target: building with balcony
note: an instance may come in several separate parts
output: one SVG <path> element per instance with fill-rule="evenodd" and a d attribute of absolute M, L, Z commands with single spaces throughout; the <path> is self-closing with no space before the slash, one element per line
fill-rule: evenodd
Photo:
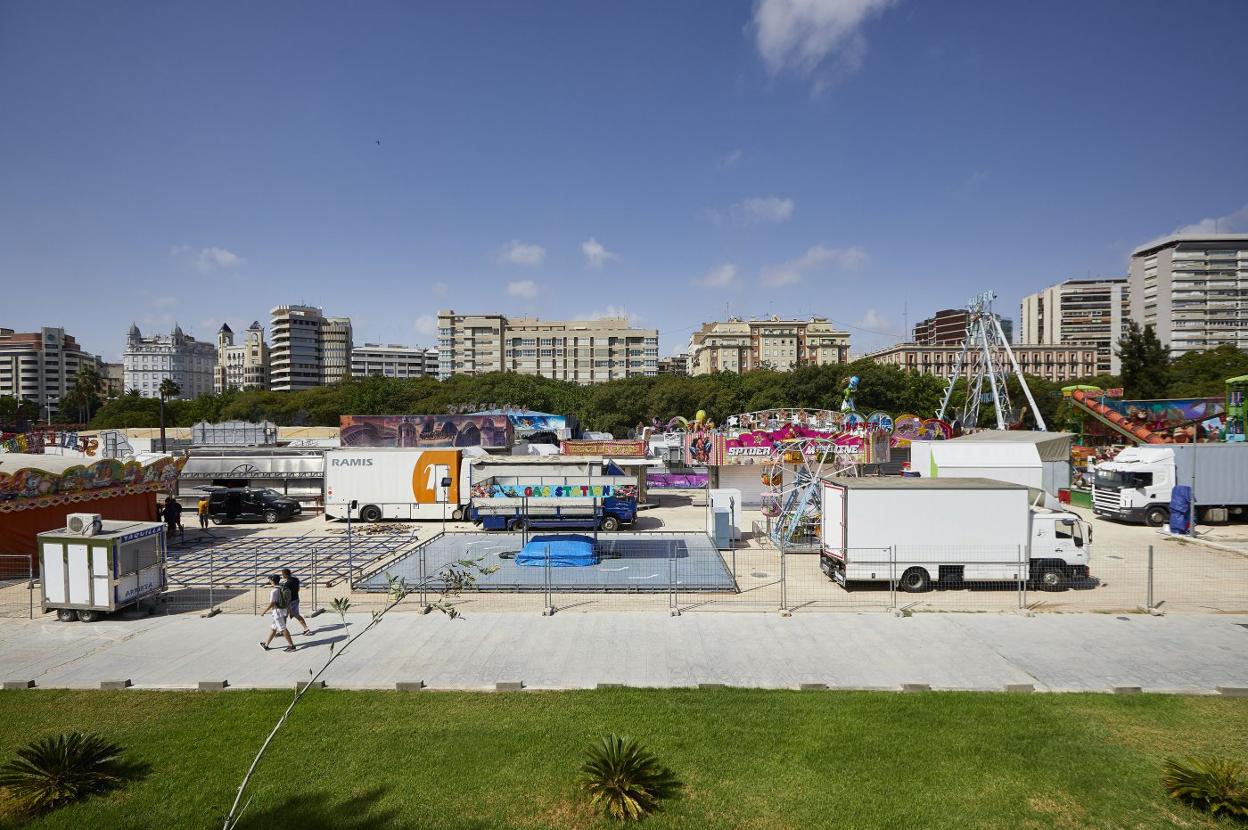
<path fill-rule="evenodd" d="M 688 353 L 689 375 L 701 375 L 724 371 L 739 373 L 764 368 L 780 371 L 790 371 L 801 366 L 847 363 L 851 335 L 838 329 L 825 318 L 787 319 L 772 316 L 762 319 L 731 318 L 727 321 L 706 323 L 690 337 Z"/>
<path fill-rule="evenodd" d="M 215 345 L 187 336 L 177 324 L 169 335 L 143 336 L 136 324 L 132 324 L 129 330 L 123 355 L 123 377 L 126 390 L 137 390 L 142 397 L 159 398 L 162 381 L 171 380 L 180 388 L 177 398 L 190 399 L 213 392 L 217 354 Z"/>
<path fill-rule="evenodd" d="M 681 353 L 658 359 L 658 374 L 687 375 L 688 373 L 689 355 L 685 353 Z"/>
<path fill-rule="evenodd" d="M 72 336 L 66 334 L 63 328 L 44 327 L 36 332 L 20 333 L 8 328 L 0 328 L 0 395 L 32 401 L 39 409 L 40 416 L 55 419 L 59 411 L 59 401 L 73 386 L 80 368 L 101 369 L 98 357 L 83 350 Z"/>
<path fill-rule="evenodd" d="M 351 373 L 353 377 L 366 377 L 375 376 L 397 378 L 414 378 L 437 375 L 438 367 L 438 349 L 419 347 L 412 347 L 394 344 L 366 344 L 353 348 L 352 354 Z"/>
<path fill-rule="evenodd" d="M 658 330 L 633 328 L 627 318 L 613 317 L 582 321 L 548 321 L 525 317 L 511 318 L 499 314 L 465 315 L 449 310 L 438 313 L 438 376 L 443 379 L 462 374 L 476 375 L 496 371 L 508 371 L 587 384 L 629 377 L 657 375 L 658 370 Z"/>
<path fill-rule="evenodd" d="M 937 312 L 932 316 L 915 324 L 912 331 L 913 342 L 928 345 L 960 345 L 965 338 L 970 316 L 966 308 L 959 309 L 944 309 Z M 1011 320 L 995 314 L 1004 334 L 1006 342 L 1013 342 L 1013 324 Z"/>
<path fill-rule="evenodd" d="M 236 344 L 233 331 L 228 324 L 222 324 L 218 334 L 217 354 L 218 358 L 214 376 L 214 390 L 219 393 L 229 390 L 268 390 L 270 386 L 270 359 L 269 348 L 265 341 L 263 326 L 256 320 L 243 334 L 243 342 Z"/>
<path fill-rule="evenodd" d="M 351 376 L 352 328 L 349 317 L 324 317 L 321 308 L 301 305 L 283 305 L 271 309 L 270 388 L 276 391 L 296 391 L 339 382 Z"/>
<path fill-rule="evenodd" d="M 1129 273 L 1130 317 L 1142 326 L 1152 324 L 1161 342 L 1168 344 L 1174 355 L 1209 350 L 1223 344 L 1233 345 L 1242 350 L 1248 350 L 1248 234 L 1177 234 L 1160 239 L 1137 248 L 1131 256 Z"/>
<path fill-rule="evenodd" d="M 1020 345 L 1094 346 L 1097 350 L 1097 374 L 1118 373 L 1121 368 L 1116 346 L 1130 313 L 1128 280 L 1124 277 L 1069 280 L 1024 297 L 1020 305 Z"/>
<path fill-rule="evenodd" d="M 1022 372 L 1053 382 L 1062 382 L 1094 376 L 1097 372 L 1097 352 L 1094 346 L 1016 346 L 1013 351 Z M 947 380 L 951 377 L 962 349 L 960 345 L 933 345 L 910 343 L 901 343 L 869 353 L 865 357 L 883 365 L 893 365 L 905 370 L 934 375 Z M 963 378 L 979 363 L 983 351 L 971 351 L 963 368 Z"/>

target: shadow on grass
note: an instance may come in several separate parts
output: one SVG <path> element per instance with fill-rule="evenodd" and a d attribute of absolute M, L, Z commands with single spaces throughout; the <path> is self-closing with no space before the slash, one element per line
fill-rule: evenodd
<path fill-rule="evenodd" d="M 379 786 L 342 801 L 333 793 L 324 790 L 294 794 L 274 803 L 257 804 L 254 800 L 247 809 L 238 825 L 241 830 L 273 830 L 283 828 L 303 830 L 356 830 L 397 828 L 401 826 L 398 822 L 399 810 L 393 808 L 377 809 L 376 806 L 386 794 L 388 788 Z M 292 782 L 292 790 L 299 786 Z"/>

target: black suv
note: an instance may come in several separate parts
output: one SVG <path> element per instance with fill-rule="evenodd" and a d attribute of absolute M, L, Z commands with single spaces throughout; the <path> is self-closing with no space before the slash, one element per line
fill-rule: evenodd
<path fill-rule="evenodd" d="M 272 523 L 285 520 L 301 513 L 301 507 L 297 501 L 270 489 L 262 488 L 223 488 L 209 491 L 209 516 L 212 522 L 218 525 L 248 518 L 259 519 Z"/>

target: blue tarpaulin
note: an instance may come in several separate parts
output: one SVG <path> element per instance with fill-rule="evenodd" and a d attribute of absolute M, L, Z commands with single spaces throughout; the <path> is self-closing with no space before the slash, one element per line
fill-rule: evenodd
<path fill-rule="evenodd" d="M 515 557 L 515 564 L 519 566 L 542 567 L 546 565 L 549 556 L 549 567 L 583 567 L 597 564 L 593 539 L 583 535 L 547 535 L 533 537 Z"/>
<path fill-rule="evenodd" d="M 1192 493 L 1191 487 L 1187 485 L 1178 485 L 1172 488 L 1172 496 L 1170 506 L 1170 519 L 1169 528 L 1172 533 L 1185 535 L 1190 533 L 1192 505 L 1191 503 Z"/>

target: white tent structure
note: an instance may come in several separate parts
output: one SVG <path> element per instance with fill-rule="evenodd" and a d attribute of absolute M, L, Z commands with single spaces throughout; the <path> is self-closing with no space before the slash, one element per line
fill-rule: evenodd
<path fill-rule="evenodd" d="M 923 477 L 979 477 L 1025 485 L 1050 497 L 1047 501 L 1056 501 L 1059 490 L 1069 488 L 1071 481 L 1070 453 L 1073 436 L 1069 433 L 1057 433 L 1017 430 L 986 430 L 945 441 L 913 441 L 911 447 L 911 470 Z"/>

